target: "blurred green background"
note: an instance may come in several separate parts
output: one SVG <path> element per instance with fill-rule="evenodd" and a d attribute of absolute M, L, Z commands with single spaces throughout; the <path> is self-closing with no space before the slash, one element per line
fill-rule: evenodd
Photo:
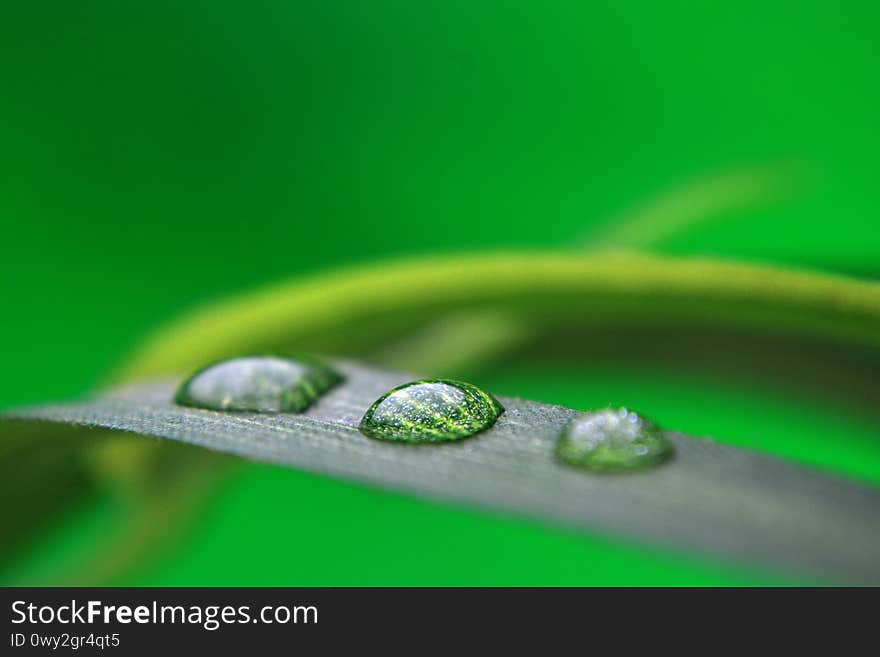
<path fill-rule="evenodd" d="M 6 3 L 0 11 L 0 190 L 3 378 L 0 382 L 0 407 L 74 397 L 92 390 L 152 330 L 198 304 L 284 278 L 400 255 L 498 248 L 573 247 L 611 231 L 619 217 L 669 192 L 734 170 L 781 170 L 797 181 L 781 201 L 732 210 L 674 233 L 653 248 L 672 255 L 700 254 L 874 276 L 880 268 L 877 183 L 880 5 L 854 1 L 627 2 L 179 1 L 94 1 Z M 248 464 L 226 478 L 177 544 L 115 583 L 158 584 L 669 584 L 790 581 L 779 576 L 420 501 L 303 474 Z M 828 404 L 760 377 L 666 367 L 617 369 L 598 363 L 589 377 L 562 358 L 525 358 L 474 375 L 494 391 L 586 408 L 599 403 L 633 403 L 673 428 L 756 446 L 867 480 L 880 481 L 880 424 L 875 416 Z M 110 497 L 95 492 L 46 525 L 0 573 L 5 582 L 39 582 L 71 567 L 126 516 Z"/>

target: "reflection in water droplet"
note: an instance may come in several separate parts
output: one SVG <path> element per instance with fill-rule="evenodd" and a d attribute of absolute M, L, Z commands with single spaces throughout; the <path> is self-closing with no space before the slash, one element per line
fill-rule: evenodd
<path fill-rule="evenodd" d="M 659 428 L 653 422 L 626 408 L 595 411 L 575 416 L 565 428 L 557 443 L 556 454 L 563 462 L 582 468 L 602 472 L 617 472 L 641 469 L 661 463 L 673 454 L 674 448 Z"/>
<path fill-rule="evenodd" d="M 341 376 L 325 364 L 314 360 L 294 360 L 272 356 L 250 356 L 225 360 L 208 366 L 198 371 L 182 384 L 178 390 L 175 400 L 180 405 L 214 410 L 274 413 L 283 412 L 301 412 L 307 408 L 328 389 L 342 380 Z"/>
<path fill-rule="evenodd" d="M 432 443 L 458 440 L 471 436 L 492 426 L 504 409 L 492 396 L 472 384 L 456 381 L 436 379 L 425 379 L 400 386 L 380 397 L 367 411 L 360 424 L 360 431 L 369 437 L 382 440 L 412 443 Z"/>

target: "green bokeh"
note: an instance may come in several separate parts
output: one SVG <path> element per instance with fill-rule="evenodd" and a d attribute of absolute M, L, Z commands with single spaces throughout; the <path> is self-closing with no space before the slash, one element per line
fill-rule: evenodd
<path fill-rule="evenodd" d="M 872 2 L 748 1 L 722 3 L 664 2 L 281 2 L 9 2 L 0 12 L 0 186 L 3 377 L 0 381 L 0 407 L 85 394 L 151 330 L 196 304 L 286 277 L 393 255 L 490 248 L 570 246 L 599 233 L 624 212 L 676 185 L 740 167 L 779 166 L 794 171 L 803 183 L 789 200 L 692 227 L 661 245 L 664 251 L 786 263 L 874 275 L 880 258 L 876 178 L 880 7 Z M 499 520 L 253 464 L 229 484 L 185 543 L 133 581 L 140 583 L 569 583 L 645 583 L 740 581 L 725 570 L 695 564 L 511 520 Z M 630 403 L 675 427 L 746 445 L 762 433 L 770 451 L 876 481 L 880 470 L 877 423 L 839 407 L 821 413 L 814 399 L 746 379 L 722 382 L 681 373 L 672 393 L 667 378 L 645 372 L 603 373 L 602 388 L 563 366 L 526 363 L 486 374 L 480 382 L 492 391 L 578 406 Z M 42 538 L 25 557 L 21 573 L 39 566 L 37 555 L 73 548 L 98 508 L 83 507 L 82 527 Z M 271 526 L 261 508 L 274 515 L 281 497 L 290 504 L 289 525 Z M 222 556 L 244 557 L 269 542 L 272 556 L 248 567 Z M 447 535 L 449 550 L 429 549 L 430 565 L 418 558 L 418 545 Z M 394 561 L 381 549 L 403 540 L 415 551 Z M 827 442 L 843 431 L 853 438 L 830 449 Z M 515 543 L 494 565 L 490 555 Z"/>

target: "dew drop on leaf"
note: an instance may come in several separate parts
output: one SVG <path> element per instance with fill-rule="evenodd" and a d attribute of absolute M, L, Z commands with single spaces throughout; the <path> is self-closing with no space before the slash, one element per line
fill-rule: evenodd
<path fill-rule="evenodd" d="M 625 408 L 615 409 L 611 408 L 577 415 L 567 424 L 557 443 L 556 454 L 561 461 L 580 468 L 601 472 L 622 472 L 647 468 L 661 463 L 673 455 L 674 448 L 657 425 L 635 412 Z"/>
<path fill-rule="evenodd" d="M 379 398 L 367 411 L 360 424 L 360 431 L 369 437 L 381 440 L 411 443 L 435 443 L 459 440 L 471 436 L 492 426 L 504 409 L 494 397 L 472 384 L 444 379 L 425 379 L 399 386 Z"/>
<path fill-rule="evenodd" d="M 316 360 L 295 360 L 274 356 L 248 356 L 221 361 L 201 369 L 180 385 L 175 400 L 179 405 L 213 410 L 272 413 L 294 413 L 304 411 L 326 391 L 341 381 L 342 377 L 330 367 Z"/>

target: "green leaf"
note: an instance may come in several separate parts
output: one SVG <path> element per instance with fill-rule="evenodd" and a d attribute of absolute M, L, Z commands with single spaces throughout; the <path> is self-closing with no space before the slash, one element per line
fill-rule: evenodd
<path fill-rule="evenodd" d="M 488 253 L 379 264 L 274 286 L 247 296 L 211 304 L 181 319 L 156 335 L 115 375 L 118 381 L 185 373 L 217 359 L 257 351 L 311 351 L 356 356 L 378 352 L 391 342 L 454 312 L 475 310 L 486 313 L 502 312 L 542 331 L 562 326 L 571 329 L 612 325 L 649 326 L 685 325 L 742 328 L 770 333 L 820 337 L 876 347 L 880 342 L 880 284 L 838 276 L 703 259 L 674 259 L 629 254 L 535 253 Z"/>
<path fill-rule="evenodd" d="M 791 195 L 794 188 L 800 186 L 802 176 L 791 168 L 776 165 L 771 167 L 751 167 L 721 172 L 710 176 L 703 176 L 671 189 L 660 195 L 642 202 L 622 215 L 608 222 L 604 231 L 592 234 L 588 245 L 593 248 L 652 249 L 698 225 L 736 216 L 736 211 L 744 211 L 776 203 Z"/>
<path fill-rule="evenodd" d="M 673 460 L 648 471 L 616 476 L 581 472 L 555 461 L 552 450 L 560 431 L 576 410 L 502 397 L 506 411 L 491 429 L 458 444 L 423 446 L 392 444 L 366 438 L 356 428 L 365 409 L 381 394 L 412 377 L 347 362 L 339 363 L 347 378 L 303 414 L 234 414 L 178 407 L 172 401 L 177 380 L 132 385 L 91 401 L 19 410 L 6 414 L 7 427 L 23 426 L 20 422 L 62 422 L 181 441 L 244 457 L 342 477 L 425 496 L 486 507 L 754 565 L 774 567 L 785 572 L 815 576 L 831 581 L 880 582 L 880 490 L 752 452 L 678 434 L 668 434 L 677 451 Z"/>

